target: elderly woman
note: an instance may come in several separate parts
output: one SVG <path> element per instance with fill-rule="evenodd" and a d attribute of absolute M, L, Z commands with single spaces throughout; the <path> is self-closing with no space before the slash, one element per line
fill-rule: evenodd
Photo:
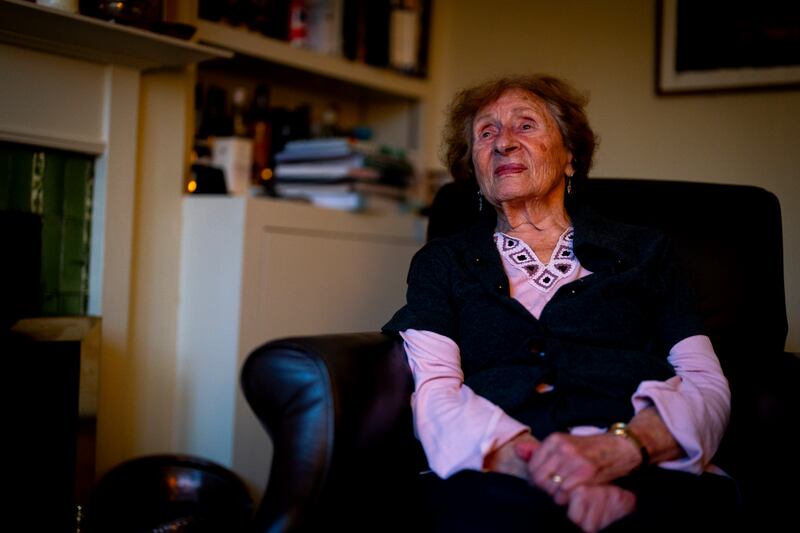
<path fill-rule="evenodd" d="M 598 530 L 605 527 L 653 530 L 673 522 L 685 529 L 701 519 L 717 524 L 736 490 L 729 478 L 713 474 L 711 462 L 729 417 L 729 389 L 713 349 L 693 308 L 690 292 L 677 272 L 668 240 L 658 231 L 604 220 L 581 202 L 580 185 L 587 178 L 596 144 L 584 110 L 586 100 L 564 81 L 543 74 L 496 79 L 458 93 L 449 110 L 443 151 L 448 168 L 456 179 L 477 181 L 482 214 L 477 225 L 452 237 L 432 240 L 414 257 L 408 277 L 407 303 L 383 329 L 401 334 L 416 384 L 412 402 L 416 430 L 432 470 L 427 492 L 433 526 L 441 530 L 464 531 Z"/>

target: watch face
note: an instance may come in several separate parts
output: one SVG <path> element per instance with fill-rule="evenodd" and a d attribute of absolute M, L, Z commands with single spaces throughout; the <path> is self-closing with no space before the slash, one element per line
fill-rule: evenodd
<path fill-rule="evenodd" d="M 642 466 L 649 464 L 649 453 L 646 448 L 636 434 L 630 429 L 626 423 L 619 422 L 621 423 L 616 423 L 610 426 L 609 431 L 611 433 L 622 437 L 628 439 L 638 447 L 642 457 Z"/>

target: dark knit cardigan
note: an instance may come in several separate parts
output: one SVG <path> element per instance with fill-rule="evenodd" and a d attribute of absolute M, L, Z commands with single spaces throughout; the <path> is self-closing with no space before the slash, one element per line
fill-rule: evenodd
<path fill-rule="evenodd" d="M 629 420 L 633 414 L 631 395 L 643 380 L 666 380 L 675 373 L 666 358 L 672 345 L 687 337 L 704 333 L 688 285 L 679 274 L 668 239 L 657 230 L 614 222 L 578 205 L 569 207 L 574 230 L 574 251 L 582 266 L 593 273 L 561 287 L 544 308 L 538 320 L 509 294 L 509 283 L 493 240 L 496 215 L 486 211 L 475 226 L 457 235 L 430 241 L 413 258 L 408 276 L 407 304 L 382 328 L 389 333 L 408 329 L 427 330 L 449 337 L 459 345 L 466 385 L 530 427 L 537 438 L 578 425 L 606 426 L 614 422 Z M 534 389 L 539 382 L 555 385 L 551 393 L 537 393 Z"/>

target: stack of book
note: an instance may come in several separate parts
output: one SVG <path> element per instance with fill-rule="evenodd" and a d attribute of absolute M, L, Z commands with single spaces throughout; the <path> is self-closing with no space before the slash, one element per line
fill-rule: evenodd
<path fill-rule="evenodd" d="M 304 200 L 323 207 L 356 211 L 370 209 L 383 209 L 406 201 L 406 185 L 414 170 L 402 155 L 389 153 L 370 144 L 343 138 L 292 140 L 286 144 L 283 150 L 275 155 L 274 184 L 275 193 L 281 197 Z"/>

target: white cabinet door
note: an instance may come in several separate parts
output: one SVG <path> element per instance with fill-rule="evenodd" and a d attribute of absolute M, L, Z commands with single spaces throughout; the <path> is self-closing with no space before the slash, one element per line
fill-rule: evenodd
<path fill-rule="evenodd" d="M 406 273 L 412 256 L 421 245 L 424 227 L 419 218 L 408 215 L 362 215 L 328 210 L 273 200 L 246 198 L 187 198 L 184 203 L 183 238 L 179 319 L 179 389 L 177 398 L 182 449 L 228 466 L 242 476 L 257 496 L 265 486 L 272 453 L 271 444 L 240 393 L 238 377 L 242 362 L 254 348 L 269 340 L 289 336 L 378 330 L 404 302 Z"/>

